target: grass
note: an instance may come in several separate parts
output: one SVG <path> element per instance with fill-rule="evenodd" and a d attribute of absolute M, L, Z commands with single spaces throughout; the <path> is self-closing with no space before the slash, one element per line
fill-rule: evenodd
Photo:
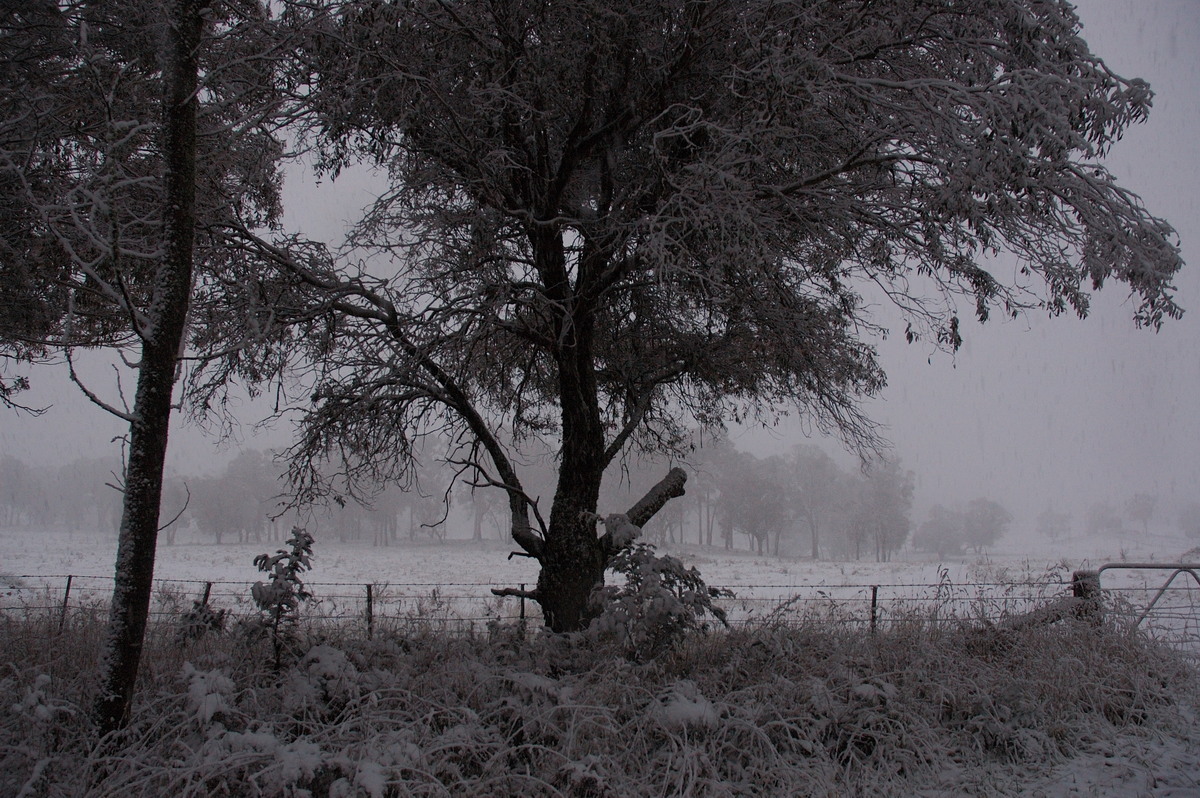
<path fill-rule="evenodd" d="M 452 633 L 427 625 L 382 624 L 369 642 L 359 626 L 326 625 L 301 632 L 281 674 L 273 674 L 270 642 L 231 625 L 227 632 L 180 645 L 173 624 L 157 624 L 149 635 L 135 714 L 127 733 L 96 746 L 87 716 L 104 619 L 100 608 L 83 608 L 60 631 L 57 613 L 0 613 L 0 696 L 12 696 L 0 723 L 0 794 L 16 796 L 521 796 L 806 795 L 1021 794 L 1024 780 L 1116 740 L 1186 737 L 1199 700 L 1195 670 L 1177 654 L 1118 629 L 1070 623 L 1017 632 L 967 622 L 934 624 L 919 614 L 892 620 L 875 635 L 856 627 L 812 621 L 785 625 L 768 622 L 691 636 L 655 660 L 638 664 L 583 638 L 556 638 L 497 624 L 485 633 Z"/>

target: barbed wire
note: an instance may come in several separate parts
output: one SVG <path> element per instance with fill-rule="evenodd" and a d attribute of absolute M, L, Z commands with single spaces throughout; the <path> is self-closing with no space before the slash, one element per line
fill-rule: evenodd
<path fill-rule="evenodd" d="M 731 625 L 745 625 L 769 618 L 782 622 L 814 622 L 833 627 L 874 626 L 913 610 L 945 620 L 963 618 L 994 623 L 1030 611 L 1040 604 L 1064 595 L 1073 584 L 1065 579 L 1049 578 L 1014 581 L 867 582 L 810 584 L 767 582 L 728 583 L 712 586 L 735 593 L 714 601 L 728 613 Z M 299 616 L 307 623 L 348 622 L 466 625 L 539 619 L 537 603 L 491 595 L 490 588 L 510 585 L 508 581 L 402 582 L 379 580 L 371 582 L 305 582 L 315 597 Z M 62 628 L 72 613 L 106 612 L 107 589 L 115 581 L 112 575 L 78 574 L 20 574 L 0 576 L 0 618 L 22 612 L 54 614 Z M 251 617 L 257 612 L 250 597 L 251 580 L 223 580 L 156 578 L 151 618 L 161 623 L 180 618 L 192 604 L 207 604 Z M 1189 648 L 1200 650 L 1200 589 L 1190 582 L 1173 587 L 1171 601 L 1159 604 L 1146 625 L 1150 631 L 1189 641 Z M 1155 589 L 1149 585 L 1122 584 L 1104 588 L 1110 615 L 1140 622 L 1145 617 L 1136 605 Z"/>

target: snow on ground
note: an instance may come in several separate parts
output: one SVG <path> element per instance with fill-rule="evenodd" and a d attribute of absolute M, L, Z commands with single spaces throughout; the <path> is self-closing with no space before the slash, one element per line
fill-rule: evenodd
<path fill-rule="evenodd" d="M 1056 542 L 1013 538 L 980 556 L 968 555 L 938 563 L 931 555 L 904 550 L 888 563 L 876 563 L 867 558 L 856 561 L 823 561 L 758 555 L 741 548 L 730 550 L 677 544 L 659 545 L 659 553 L 670 553 L 699 568 L 709 584 L 734 586 L 755 585 L 801 586 L 824 585 L 937 585 L 942 566 L 955 585 L 990 577 L 1000 579 L 1042 575 L 1053 568 L 1069 574 L 1072 569 L 1097 567 L 1108 562 L 1175 562 L 1195 542 L 1173 535 L 1150 535 L 1123 540 L 1074 538 Z M 516 547 L 508 541 L 402 541 L 382 548 L 365 543 L 343 543 L 317 532 L 312 580 L 321 582 L 449 583 L 511 584 L 536 582 L 536 563 L 525 557 L 504 558 Z M 34 575 L 67 574 L 111 577 L 117 536 L 109 533 L 51 530 L 0 530 L 0 575 L 30 574 Z M 175 580 L 252 581 L 258 577 L 252 562 L 255 555 L 277 549 L 283 544 L 270 542 L 214 544 L 200 539 L 173 546 L 159 544 L 155 577 Z"/>
<path fill-rule="evenodd" d="M 864 606 L 871 585 L 879 586 L 882 605 L 923 596 L 935 601 L 979 591 L 981 585 L 1042 584 L 1041 597 L 1061 596 L 1072 570 L 1120 562 L 1178 562 L 1192 544 L 1180 537 L 1148 535 L 1131 541 L 1074 539 L 1053 544 L 1019 539 L 1005 542 L 985 557 L 968 556 L 940 564 L 919 553 L 903 552 L 892 562 L 819 562 L 681 545 L 659 547 L 699 569 L 711 585 L 729 586 L 744 597 L 762 596 L 763 604 L 742 603 L 742 612 L 765 613 L 792 594 L 817 595 L 822 602 Z M 994 771 L 946 772 L 943 788 L 921 793 L 930 797 L 989 793 L 989 784 L 1023 783 L 1022 795 L 1068 798 L 1091 796 L 1177 798 L 1200 795 L 1200 722 L 1194 716 L 1187 725 L 1198 731 L 1183 738 L 1152 736 L 1134 728 L 1038 775 L 1012 772 L 999 765 Z M 338 590 L 329 583 L 405 585 L 413 595 L 428 595 L 438 585 L 443 592 L 486 600 L 490 587 L 536 583 L 536 563 L 524 557 L 506 558 L 513 547 L 501 541 L 400 542 L 396 545 L 342 544 L 318 536 L 310 582 L 321 596 Z M 58 531 L 0 530 L 0 592 L 7 582 L 20 581 L 31 588 L 44 578 L 58 597 L 66 574 L 75 576 L 74 596 L 101 596 L 109 589 L 116 545 L 115 536 Z M 260 577 L 252 563 L 255 555 L 279 548 L 279 543 L 223 544 L 193 541 L 177 546 L 160 545 L 156 573 L 158 579 L 226 582 L 228 591 L 245 593 L 244 585 Z M 1104 587 L 1137 588 L 1126 595 L 1146 601 L 1166 578 L 1168 571 L 1107 571 L 1104 576 Z M 703 697 L 682 693 L 665 698 L 661 712 L 663 723 L 709 722 Z M 1180 580 L 1170 598 L 1195 620 L 1197 616 L 1197 584 Z M 198 586 L 187 583 L 184 591 L 190 595 Z"/>
<path fill-rule="evenodd" d="M 891 562 L 855 561 L 816 561 L 759 555 L 746 551 L 673 544 L 658 547 L 697 568 L 710 585 L 731 588 L 740 599 L 728 608 L 737 617 L 761 617 L 797 595 L 810 604 L 836 605 L 856 617 L 866 618 L 874 585 L 881 615 L 956 601 L 955 611 L 981 613 L 988 618 L 1025 611 L 1031 604 L 1065 594 L 1073 570 L 1098 568 L 1107 563 L 1177 562 L 1193 542 L 1176 536 L 1150 534 L 1118 539 L 1072 539 L 1054 542 L 1012 537 L 985 555 L 957 557 L 942 563 L 921 552 L 901 551 Z M 390 595 L 427 596 L 435 589 L 462 602 L 491 600 L 490 587 L 534 586 L 537 579 L 537 563 L 526 557 L 507 557 L 516 546 L 500 540 L 401 541 L 389 546 L 339 542 L 332 534 L 317 531 L 312 570 L 305 578 L 318 595 L 357 597 L 365 584 L 389 585 Z M 110 589 L 116 546 L 116 535 L 50 530 L 0 530 L 0 582 L 18 576 L 27 588 L 43 582 L 60 591 L 67 575 L 74 575 L 73 592 L 100 596 Z M 261 578 L 253 564 L 254 556 L 281 548 L 278 542 L 216 544 L 184 534 L 179 545 L 159 545 L 155 574 L 159 580 L 181 580 L 183 593 L 199 590 L 187 583 L 215 582 L 214 595 L 245 593 L 244 586 Z M 1171 573 L 1153 570 L 1107 570 L 1102 585 L 1143 607 Z M 1200 584 L 1182 574 L 1159 605 L 1170 605 L 1183 617 L 1200 615 Z M 1185 632 L 1200 641 L 1200 629 L 1188 628 Z"/>

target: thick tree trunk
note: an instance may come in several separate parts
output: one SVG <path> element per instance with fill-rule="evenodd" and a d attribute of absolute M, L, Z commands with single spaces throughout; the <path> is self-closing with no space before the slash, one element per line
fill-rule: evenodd
<path fill-rule="evenodd" d="M 537 591 L 547 625 L 555 632 L 578 631 L 586 626 L 591 616 L 588 606 L 592 591 L 602 582 L 606 559 L 598 538 L 595 519 L 604 467 L 604 438 L 597 397 L 597 389 L 591 361 L 590 329 L 577 318 L 574 346 L 568 347 L 559 359 L 559 371 L 563 441 L 558 482 L 552 506 L 548 533 L 542 557 Z"/>
<path fill-rule="evenodd" d="M 168 25 L 163 111 L 166 210 L 163 227 L 165 256 L 156 275 L 153 303 L 149 311 L 150 329 L 142 330 L 143 343 L 130 437 L 113 597 L 102 665 L 100 690 L 94 710 L 99 732 L 103 735 L 121 727 L 128 720 L 143 644 L 151 595 L 164 463 L 178 355 L 184 331 L 192 283 L 195 178 L 197 53 L 201 34 L 201 1 L 177 0 L 167 4 Z"/>

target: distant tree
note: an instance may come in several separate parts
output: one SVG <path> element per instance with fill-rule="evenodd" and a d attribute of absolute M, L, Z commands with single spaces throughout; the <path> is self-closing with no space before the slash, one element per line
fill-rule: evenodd
<path fill-rule="evenodd" d="M 1089 534 L 1116 534 L 1121 532 L 1124 528 L 1121 516 L 1112 504 L 1106 501 L 1098 501 L 1089 506 L 1086 518 L 1086 528 Z"/>
<path fill-rule="evenodd" d="M 687 462 L 694 475 L 689 481 L 692 487 L 691 491 L 696 500 L 697 521 L 698 525 L 697 540 L 700 544 L 712 546 L 714 529 L 718 530 L 723 544 L 728 549 L 732 544 L 732 531 L 727 534 L 720 515 L 720 492 L 722 480 L 728 469 L 736 468 L 735 462 L 740 455 L 724 433 L 697 435 L 701 442 L 687 457 Z"/>
<path fill-rule="evenodd" d="M 506 505 L 502 492 L 492 490 L 472 488 L 469 495 L 469 499 L 472 510 L 472 540 L 481 541 L 485 538 L 483 532 L 485 524 L 490 528 L 503 529 L 503 516 Z"/>
<path fill-rule="evenodd" d="M 864 550 L 872 550 L 877 562 L 889 561 L 892 555 L 904 545 L 911 530 L 910 514 L 915 483 L 913 472 L 902 469 L 899 462 L 879 460 L 873 463 L 865 474 L 855 475 L 849 484 L 847 507 L 842 522 L 843 530 L 857 560 L 861 557 Z"/>
<path fill-rule="evenodd" d="M 121 479 L 121 460 L 115 456 L 106 458 L 77 458 L 61 465 L 52 476 L 50 491 L 57 522 L 69 529 L 115 534 L 119 532 L 122 508 Z"/>
<path fill-rule="evenodd" d="M 788 485 L 782 461 L 777 456 L 761 459 L 743 452 L 724 472 L 720 481 L 719 514 L 730 531 L 746 534 L 751 542 L 751 548 L 762 554 L 767 553 L 773 541 L 777 555 L 779 537 L 790 522 L 788 506 Z"/>
<path fill-rule="evenodd" d="M 1037 533 L 1043 537 L 1052 540 L 1056 540 L 1069 534 L 1072 526 L 1072 519 L 1070 514 L 1057 512 L 1050 506 L 1037 517 Z"/>
<path fill-rule="evenodd" d="M 271 538 L 273 526 L 272 517 L 283 510 L 279 498 L 284 486 L 280 467 L 276 465 L 269 454 L 262 451 L 248 449 L 240 452 L 217 476 L 192 478 L 188 482 L 192 497 L 189 503 L 189 514 L 200 530 L 213 536 L 218 546 L 231 537 L 238 542 L 262 541 L 265 532 Z"/>
<path fill-rule="evenodd" d="M 1126 502 L 1126 513 L 1130 520 L 1140 525 L 1143 534 L 1148 534 L 1148 523 L 1154 516 L 1157 505 L 1157 497 L 1147 493 L 1136 493 Z"/>
<path fill-rule="evenodd" d="M 842 497 L 840 489 L 841 471 L 831 457 L 819 448 L 811 445 L 795 446 L 788 457 L 788 466 L 791 472 L 791 487 L 793 501 L 797 517 L 808 533 L 810 540 L 810 557 L 815 560 L 820 558 L 820 537 L 822 531 L 834 514 Z"/>
<path fill-rule="evenodd" d="M 1180 531 L 1189 536 L 1200 538 L 1200 502 L 1193 502 L 1186 503 L 1180 510 L 1177 521 Z"/>
<path fill-rule="evenodd" d="M 977 554 L 993 544 L 1006 533 L 1013 520 L 1011 513 L 996 501 L 982 497 L 971 500 L 963 516 L 964 543 Z"/>
<path fill-rule="evenodd" d="M 235 483 L 231 484 L 221 477 L 193 477 L 188 482 L 193 497 L 189 509 L 189 513 L 199 531 L 212 536 L 217 545 L 227 542 L 231 535 L 236 541 L 242 538 L 246 524 L 246 511 L 252 500 L 251 496 Z"/>
<path fill-rule="evenodd" d="M 14 456 L 7 454 L 0 458 L 0 525 L 7 527 L 18 527 L 29 518 L 30 501 L 34 498 L 37 479 L 29 465 Z"/>
<path fill-rule="evenodd" d="M 936 553 L 940 561 L 948 555 L 962 554 L 965 546 L 965 518 L 962 512 L 946 508 L 940 504 L 933 506 L 930 510 L 928 519 L 922 523 L 913 538 L 913 546 L 919 550 Z"/>

